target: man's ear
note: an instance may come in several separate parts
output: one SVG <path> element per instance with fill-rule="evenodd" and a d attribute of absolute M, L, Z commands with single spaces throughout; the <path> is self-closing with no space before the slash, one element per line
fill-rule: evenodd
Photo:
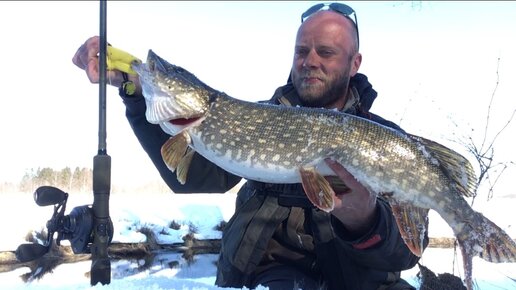
<path fill-rule="evenodd" d="M 358 71 L 360 67 L 362 60 L 362 56 L 361 54 L 357 52 L 353 58 L 351 70 L 350 75 L 351 77 L 355 75 Z"/>

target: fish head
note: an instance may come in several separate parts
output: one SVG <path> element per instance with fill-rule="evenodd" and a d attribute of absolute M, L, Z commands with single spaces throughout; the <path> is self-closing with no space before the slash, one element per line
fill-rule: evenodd
<path fill-rule="evenodd" d="M 151 50 L 149 50 L 146 63 L 134 62 L 131 67 L 138 73 L 147 108 L 146 109 L 146 117 L 149 122 L 155 124 L 159 124 L 163 127 L 171 129 L 165 131 L 172 134 L 184 127 L 193 124 L 205 115 L 209 107 L 209 97 L 216 91 L 203 83 L 191 73 L 179 66 L 171 64 L 159 56 Z"/>

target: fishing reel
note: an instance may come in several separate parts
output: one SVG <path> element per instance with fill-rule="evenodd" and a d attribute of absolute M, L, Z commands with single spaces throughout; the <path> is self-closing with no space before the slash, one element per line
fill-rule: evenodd
<path fill-rule="evenodd" d="M 52 217 L 46 222 L 47 232 L 47 236 L 46 241 L 42 244 L 35 243 L 31 244 L 23 244 L 18 247 L 15 253 L 18 261 L 23 262 L 31 261 L 40 258 L 50 251 L 54 234 L 57 232 L 56 243 L 59 247 L 62 240 L 69 240 L 74 254 L 91 253 L 90 245 L 93 241 L 93 234 L 94 213 L 91 205 L 86 205 L 75 207 L 68 215 L 64 215 L 69 194 L 55 187 L 49 186 L 40 186 L 34 193 L 34 199 L 37 205 L 42 206 L 54 205 L 54 209 Z M 113 235 L 113 225 L 111 219 L 109 219 L 108 228 L 109 242 L 111 242 Z"/>

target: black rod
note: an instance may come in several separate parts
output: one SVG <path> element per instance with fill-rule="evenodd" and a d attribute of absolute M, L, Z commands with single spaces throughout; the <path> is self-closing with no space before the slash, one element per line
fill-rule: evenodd
<path fill-rule="evenodd" d="M 94 214 L 93 221 L 93 242 L 91 246 L 92 261 L 91 268 L 91 285 L 95 285 L 99 282 L 103 285 L 110 283 L 111 277 L 111 266 L 108 254 L 108 247 L 113 231 L 113 229 L 109 214 L 110 177 L 111 175 L 111 157 L 107 155 L 106 142 L 106 99 L 107 53 L 107 28 L 106 21 L 107 0 L 100 0 L 100 31 L 99 64 L 99 136 L 98 151 L 93 161 L 93 189 L 94 199 L 92 209 Z"/>
<path fill-rule="evenodd" d="M 99 138 L 98 149 L 99 153 L 107 153 L 106 146 L 106 92 L 107 80 L 106 82 L 107 74 L 107 52 L 106 54 L 107 46 L 107 27 L 106 23 L 107 9 L 106 0 L 100 0 L 100 31 L 99 64 L 99 133 Z"/>

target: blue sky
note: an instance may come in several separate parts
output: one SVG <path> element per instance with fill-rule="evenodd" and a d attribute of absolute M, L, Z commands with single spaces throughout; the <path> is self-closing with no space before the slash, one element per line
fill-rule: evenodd
<path fill-rule="evenodd" d="M 492 137 L 507 122 L 516 105 L 516 2 L 426 2 L 416 1 L 394 2 L 360 2 L 347 2 L 357 11 L 363 60 L 360 72 L 366 74 L 380 95 L 371 110 L 400 124 L 406 131 L 438 141 L 459 151 L 464 149 L 451 142 L 462 136 L 480 137 L 484 129 L 488 104 L 496 86 L 489 131 Z M 56 168 L 82 166 L 91 167 L 98 140 L 98 87 L 89 83 L 84 73 L 72 64 L 71 59 L 77 48 L 89 37 L 99 33 L 99 5 L 98 1 L 62 2 L 2 2 L 0 10 L 2 68 L 1 72 L 3 105 L 0 109 L 0 120 L 2 136 L 0 180 L 19 180 L 28 169 L 48 166 Z M 234 97 L 254 101 L 269 98 L 275 89 L 286 81 L 291 64 L 294 41 L 302 12 L 316 2 L 166 2 L 108 1 L 108 36 L 110 43 L 143 59 L 150 48 L 169 61 L 188 69 L 209 85 Z M 139 145 L 124 117 L 124 110 L 115 88 L 109 88 L 107 106 L 107 149 L 112 158 L 112 181 L 138 183 L 160 178 Z M 516 133 L 515 120 L 499 138 L 496 147 L 498 161 L 516 161 L 513 137 Z M 509 190 L 509 177 L 516 175 L 516 169 L 505 172 L 505 187 L 500 191 Z"/>

